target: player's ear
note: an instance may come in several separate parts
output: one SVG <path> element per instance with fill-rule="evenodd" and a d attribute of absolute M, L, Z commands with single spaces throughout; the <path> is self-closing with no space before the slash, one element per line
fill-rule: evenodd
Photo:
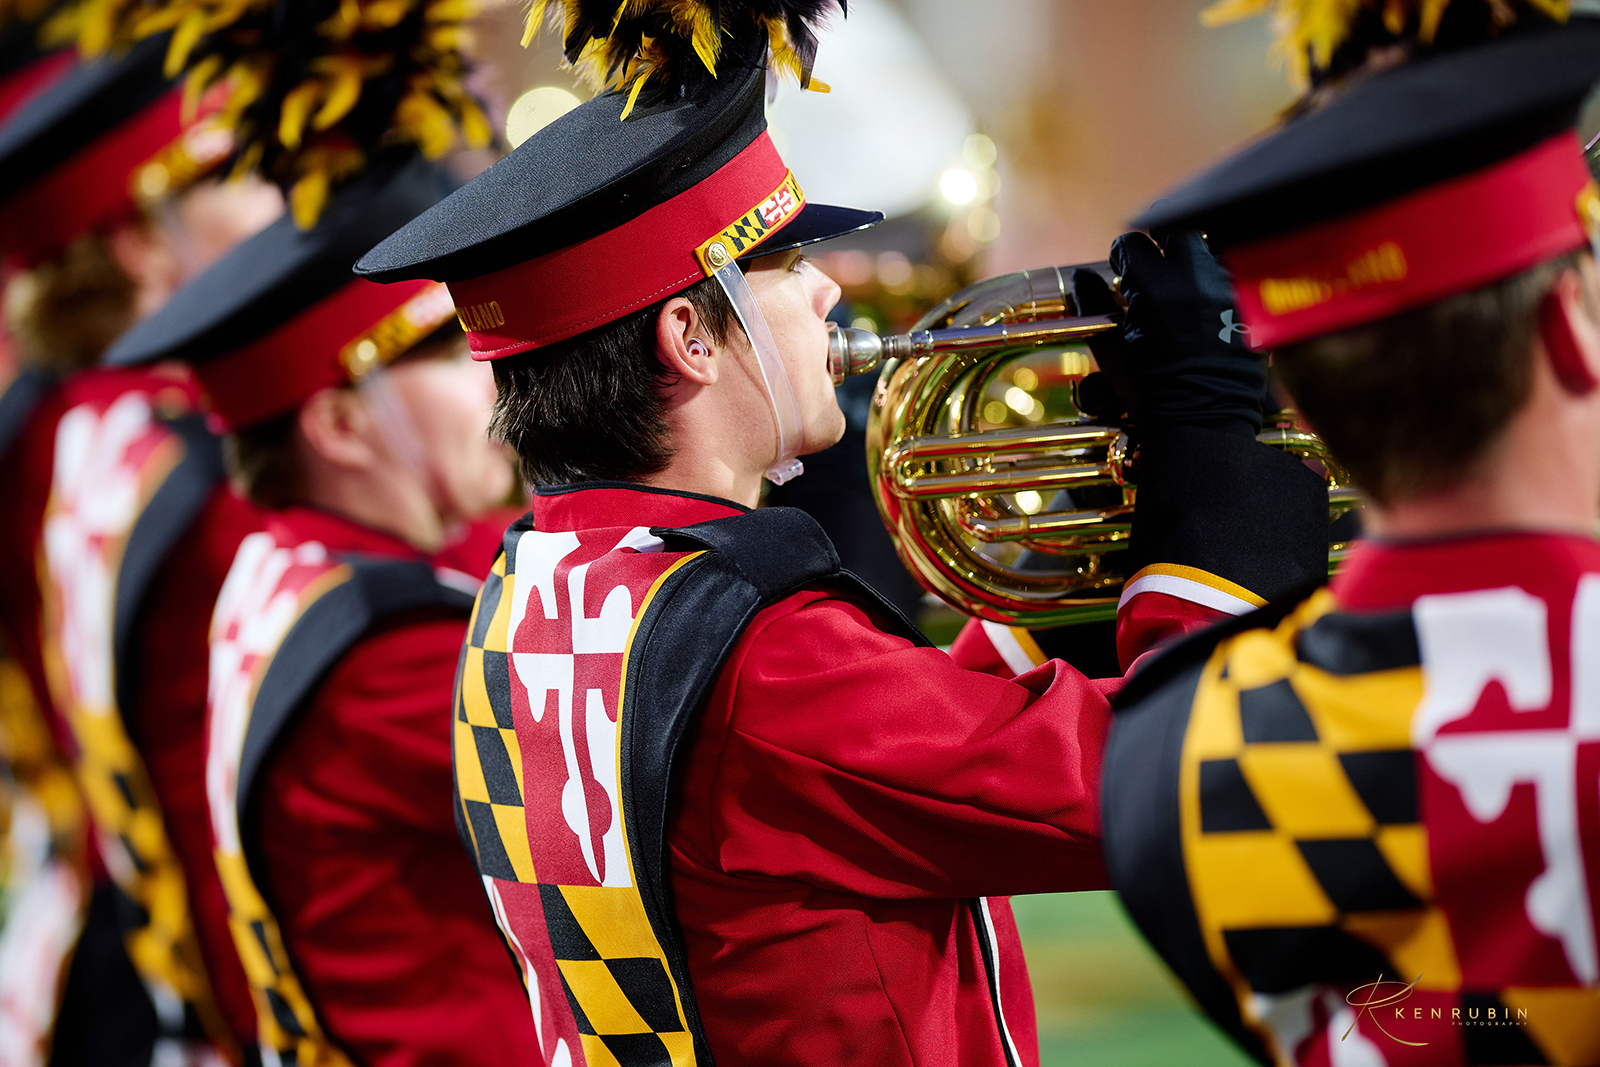
<path fill-rule="evenodd" d="M 298 427 L 311 452 L 324 461 L 342 467 L 357 468 L 369 466 L 380 458 L 373 442 L 375 427 L 369 411 L 353 389 L 328 387 L 318 391 L 303 403 L 297 417 Z"/>
<path fill-rule="evenodd" d="M 1539 308 L 1539 335 L 1556 377 L 1568 392 L 1578 396 L 1586 395 L 1600 386 L 1600 320 L 1596 316 L 1595 274 L 1592 261 L 1585 261 L 1583 270 L 1564 270 L 1558 277 Z"/>
<path fill-rule="evenodd" d="M 656 335 L 658 358 L 680 380 L 704 386 L 716 384 L 719 374 L 716 349 L 706 338 L 708 334 L 693 304 L 685 298 L 676 297 L 666 301 L 657 318 Z"/>

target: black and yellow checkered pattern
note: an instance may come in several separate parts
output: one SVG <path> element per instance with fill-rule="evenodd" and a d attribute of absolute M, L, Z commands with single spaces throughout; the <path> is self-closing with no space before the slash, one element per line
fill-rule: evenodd
<path fill-rule="evenodd" d="M 1212 960 L 1260 992 L 1286 991 L 1307 984 L 1311 974 L 1294 974 L 1296 960 L 1325 976 L 1329 951 L 1349 957 L 1352 981 L 1370 981 L 1377 973 L 1423 974 L 1426 988 L 1455 989 L 1460 975 L 1442 914 L 1432 908 L 1425 833 L 1417 820 L 1414 758 L 1409 741 L 1410 712 L 1422 695 L 1419 665 L 1344 677 L 1299 660 L 1294 641 L 1303 628 L 1332 607 L 1325 593 L 1271 631 L 1249 631 L 1219 645 L 1201 678 L 1185 740 L 1181 785 L 1184 852 L 1197 909 Z"/>
<path fill-rule="evenodd" d="M 1418 821 L 1417 757 L 1408 736 L 1413 712 L 1423 695 L 1423 674 L 1409 613 L 1363 617 L 1335 614 L 1332 595 L 1323 589 L 1272 629 L 1249 630 L 1220 642 L 1203 669 L 1190 712 L 1180 768 L 1180 817 L 1183 857 L 1202 938 L 1212 964 L 1233 988 L 1245 1019 L 1260 1025 L 1253 994 L 1284 994 L 1315 985 L 1362 985 L 1382 976 L 1418 981 L 1418 990 L 1462 994 L 1462 977 L 1445 913 L 1434 904 L 1426 830 Z M 1538 1003 L 1526 1031 L 1542 1050 L 1519 1062 L 1590 1063 L 1599 1052 L 1592 1026 L 1576 1023 L 1600 1010 L 1600 990 L 1503 990 L 1468 992 L 1476 1001 L 1517 1007 Z"/>
<path fill-rule="evenodd" d="M 21 666 L 0 647 L 0 885 L 15 891 L 9 866 L 14 854 L 8 842 L 13 813 L 20 803 L 31 802 L 44 812 L 50 831 L 49 854 L 78 872 L 87 885 L 87 815 L 75 780 L 55 743 Z"/>
<path fill-rule="evenodd" d="M 538 885 L 541 905 L 566 1000 L 571 1008 L 589 1067 L 643 1067 L 667 1064 L 683 1067 L 696 1063 L 693 1037 L 686 1024 L 681 1001 L 637 887 L 564 886 L 538 883 L 523 810 L 524 783 L 519 744 L 513 724 L 508 626 L 516 579 L 502 554 L 478 596 L 459 668 L 454 713 L 454 768 L 460 802 L 480 874 L 504 881 Z"/>
<path fill-rule="evenodd" d="M 44 587 L 45 620 L 43 650 L 49 687 L 78 748 L 74 772 L 117 892 L 123 897 L 119 910 L 128 956 L 144 983 L 183 1002 L 217 1046 L 232 1051 L 233 1040 L 215 1000 L 193 923 L 183 868 L 169 837 L 157 793 L 117 708 L 91 707 L 76 701 L 59 646 L 59 627 L 50 623 L 59 610 L 49 584 Z"/>
<path fill-rule="evenodd" d="M 293 969 L 278 923 L 257 887 L 242 853 L 213 852 L 217 868 L 228 902 L 230 931 L 256 1005 L 258 1046 L 274 1051 L 280 1064 L 295 1067 L 352 1067 L 348 1058 L 327 1036 L 305 991 Z"/>

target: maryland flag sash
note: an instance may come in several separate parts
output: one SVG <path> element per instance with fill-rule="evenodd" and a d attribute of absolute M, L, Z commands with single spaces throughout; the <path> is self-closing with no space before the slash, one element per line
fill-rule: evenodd
<path fill-rule="evenodd" d="M 191 919 L 184 872 L 170 842 L 156 793 L 122 716 L 128 673 L 125 657 L 130 633 L 154 572 L 223 476 L 220 447 L 180 388 L 123 391 L 104 402 L 84 402 L 68 409 L 57 425 L 53 479 L 37 560 L 42 600 L 41 639 L 49 688 L 77 747 L 76 774 L 121 904 L 128 954 L 156 1005 L 162 1041 L 188 1042 L 205 1038 L 224 1050 L 233 1043 L 215 1003 Z"/>
<path fill-rule="evenodd" d="M 0 645 L 0 1063 L 9 1067 L 42 1067 L 47 1058 L 68 964 L 84 920 L 91 885 L 87 867 L 87 820 L 76 783 L 55 742 L 22 667 Z M 51 376 L 26 368 L 0 394 L 0 457 L 4 456 L 38 404 L 55 384 Z"/>
<path fill-rule="evenodd" d="M 328 671 L 366 631 L 387 616 L 429 607 L 454 609 L 464 616 L 471 607 L 468 594 L 440 582 L 426 562 L 332 555 L 320 542 L 283 540 L 271 531 L 246 536 L 226 579 L 212 618 L 206 780 L 217 867 L 230 909 L 230 928 L 255 1001 L 263 1062 L 304 1067 L 351 1067 L 351 1060 L 326 1031 L 291 964 L 278 922 L 260 888 L 264 884 L 251 807 L 267 756 Z"/>
<path fill-rule="evenodd" d="M 640 527 L 622 532 L 542 532 L 525 517 L 507 531 L 504 548 L 478 598 L 458 673 L 453 749 L 459 818 L 499 924 L 523 972 L 541 1044 L 542 1063 L 597 1067 L 684 1067 L 711 1062 L 688 974 L 685 948 L 669 899 L 666 831 L 668 795 L 680 743 L 742 633 L 759 610 L 806 586 L 828 585 L 875 606 L 909 641 L 928 643 L 892 606 L 840 567 L 837 555 L 814 520 L 793 509 L 769 508 L 674 530 Z M 983 900 L 971 901 L 986 962 L 995 959 Z M 998 1001 L 999 986 L 990 964 L 990 991 Z"/>
<path fill-rule="evenodd" d="M 1104 827 L 1108 867 L 1132 917 L 1214 1020 L 1261 1060 L 1281 1064 L 1600 1064 L 1600 968 L 1595 933 L 1600 867 L 1600 575 L 1587 574 L 1552 596 L 1512 586 L 1419 597 L 1408 612 L 1342 613 L 1326 589 L 1289 608 L 1265 609 L 1178 645 L 1132 681 L 1118 702 L 1104 769 Z"/>
<path fill-rule="evenodd" d="M 75 779 L 59 754 L 23 670 L 0 649 L 0 1063 L 10 1067 L 41 1067 L 46 1062 L 68 963 L 82 926 L 89 897 L 87 862 L 87 821 Z"/>

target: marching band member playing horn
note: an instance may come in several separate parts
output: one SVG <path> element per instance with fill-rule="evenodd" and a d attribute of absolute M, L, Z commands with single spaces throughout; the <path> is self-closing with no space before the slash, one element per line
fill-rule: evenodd
<path fill-rule="evenodd" d="M 513 481 L 509 459 L 486 435 L 494 388 L 490 371 L 469 360 L 447 291 L 431 282 L 382 287 L 350 275 L 356 256 L 437 200 L 444 176 L 421 160 L 382 164 L 334 195 L 317 225 L 306 232 L 285 216 L 186 286 L 166 308 L 123 337 L 107 356 L 118 365 L 176 358 L 190 363 L 226 429 L 233 479 L 265 513 L 262 528 L 238 542 L 215 604 L 193 618 L 210 626 L 205 756 L 192 770 L 203 787 L 216 871 L 227 896 L 228 922 L 201 932 L 234 944 L 255 1000 L 261 1055 L 266 1062 L 386 1065 L 514 1062 L 536 1040 L 525 996 L 451 815 L 450 723 L 453 677 L 469 610 L 506 516 L 474 527 L 473 517 L 506 497 Z"/>
<path fill-rule="evenodd" d="M 134 741 L 141 712 L 169 704 L 147 702 L 149 691 L 176 679 L 168 671 L 155 678 L 132 669 L 145 633 L 137 624 L 153 551 L 200 506 L 224 507 L 216 445 L 204 432 L 192 379 L 172 366 L 128 373 L 95 366 L 106 345 L 135 320 L 159 307 L 177 285 L 282 211 L 279 193 L 263 183 L 214 180 L 233 143 L 206 106 L 186 110 L 181 90 L 163 75 L 161 42 L 68 71 L 19 106 L 0 130 L 0 250 L 13 272 L 6 287 L 7 325 L 24 360 L 0 399 L 0 624 L 12 651 L 53 718 L 64 750 L 71 754 L 109 880 L 93 891 L 52 1052 L 64 1062 L 145 1063 L 152 1057 L 234 1055 L 239 1045 L 224 1008 L 232 991 L 249 1004 L 236 962 L 207 957 L 194 938 L 192 917 L 211 897 L 173 851 L 177 828 L 163 816 L 167 801 Z M 149 504 L 160 518 L 140 524 Z"/>
<path fill-rule="evenodd" d="M 1600 1064 L 1600 556 L 1600 283 L 1593 252 L 1600 229 L 1600 196 L 1573 128 L 1580 104 L 1600 77 L 1600 25 L 1554 4 L 1455 3 L 1349 4 L 1350 22 L 1284 16 L 1292 52 L 1309 60 L 1316 85 L 1305 106 L 1279 129 L 1158 201 L 1144 223 L 1202 227 L 1222 250 L 1252 345 L 1275 350 L 1274 365 L 1300 409 L 1366 495 L 1368 535 L 1329 586 L 1175 645 L 1135 678 L 1119 697 L 1103 778 L 1107 865 L 1131 915 L 1212 1018 L 1259 1060 L 1281 1064 Z"/>
<path fill-rule="evenodd" d="M 477 358 L 492 361 L 500 388 L 495 425 L 537 487 L 531 513 L 511 526 L 468 630 L 453 716 L 458 810 L 502 929 L 523 970 L 545 1064 L 1037 1064 L 1032 1004 L 1014 924 L 998 895 L 1100 887 L 1098 769 L 1108 707 L 1105 690 L 1056 660 L 1014 682 L 960 669 L 847 572 L 812 520 L 789 509 L 755 510 L 761 482 L 799 476 L 802 456 L 837 441 L 844 424 L 830 382 L 824 317 L 839 290 L 800 254 L 803 246 L 876 222 L 874 213 L 808 203 L 766 133 L 763 106 L 768 61 L 809 80 L 813 25 L 826 3 L 574 3 L 563 8 L 567 56 L 598 62 L 613 87 L 555 122 L 361 259 L 357 272 L 384 283 L 446 280 Z M 1309 578 L 1325 568 L 1326 497 L 1321 481 L 1285 455 L 1224 429 L 1175 422 L 1154 435 L 1144 543 L 1208 581 L 1207 563 L 1244 543 Z M 1194 409 L 1234 403 L 1236 374 L 1182 386 Z M 1177 353 L 1149 373 L 1164 383 L 1189 364 Z M 1197 478 L 1219 487 L 1205 503 L 1184 488 Z M 1227 358 L 1250 368 L 1259 389 L 1258 358 L 1237 348 Z"/>

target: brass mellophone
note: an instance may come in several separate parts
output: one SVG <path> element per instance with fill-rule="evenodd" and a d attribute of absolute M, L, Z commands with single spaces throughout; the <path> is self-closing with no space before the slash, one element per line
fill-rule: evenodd
<path fill-rule="evenodd" d="M 830 362 L 835 379 L 879 369 L 867 430 L 868 468 L 879 510 L 906 565 L 925 587 L 968 615 L 1007 624 L 1043 627 L 1113 618 L 1126 574 L 1118 566 L 1118 553 L 1127 547 L 1137 489 L 1138 453 L 1122 425 L 1092 422 L 1078 410 L 1078 386 L 1094 365 L 1083 344 L 1088 337 L 1120 327 L 1117 316 L 1076 316 L 1070 283 L 1073 266 L 1021 271 L 980 281 L 938 304 L 906 334 L 881 337 L 862 329 L 830 327 Z M 1360 503 L 1346 475 L 1318 437 L 1297 425 L 1287 410 L 1271 420 L 1259 439 L 1313 462 L 1329 482 L 1330 520 Z M 1051 418 L 1038 400 L 1023 419 L 995 397 L 1019 399 L 1006 374 L 1041 365 L 1069 398 Z M 1331 545 L 1335 561 L 1345 546 Z"/>

